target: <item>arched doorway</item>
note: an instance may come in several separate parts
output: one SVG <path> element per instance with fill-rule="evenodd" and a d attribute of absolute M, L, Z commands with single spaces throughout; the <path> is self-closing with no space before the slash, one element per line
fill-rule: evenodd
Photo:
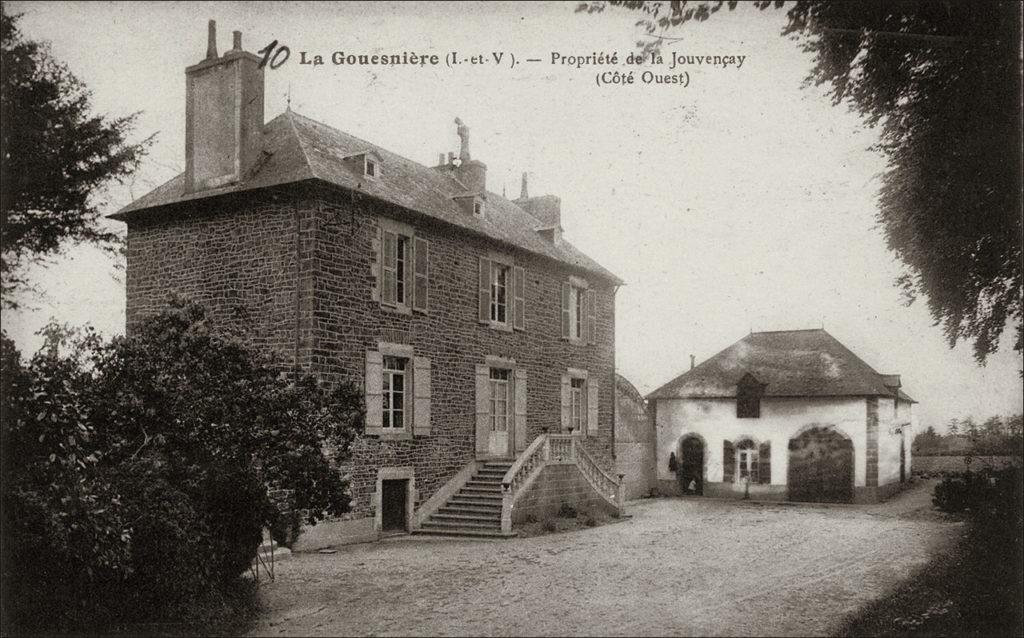
<path fill-rule="evenodd" d="M 687 435 L 680 443 L 680 466 L 681 482 L 684 487 L 684 493 L 703 495 L 704 467 L 704 442 L 696 435 Z M 688 486 L 693 485 L 693 490 Z"/>
<path fill-rule="evenodd" d="M 794 501 L 831 502 L 851 502 L 853 495 L 854 458 L 852 442 L 829 426 L 814 426 L 799 434 L 789 441 L 789 464 L 787 478 L 788 499 Z"/>

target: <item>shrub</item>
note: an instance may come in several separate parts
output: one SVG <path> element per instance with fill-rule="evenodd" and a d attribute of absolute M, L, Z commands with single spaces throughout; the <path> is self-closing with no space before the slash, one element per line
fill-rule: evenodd
<path fill-rule="evenodd" d="M 577 511 L 575 507 L 569 502 L 562 502 L 559 509 L 558 516 L 564 518 L 575 518 L 577 515 Z"/>
<path fill-rule="evenodd" d="M 582 518 L 582 523 L 587 527 L 594 527 L 599 523 L 594 516 L 589 514 Z"/>
<path fill-rule="evenodd" d="M 253 560 L 265 526 L 292 541 L 301 521 L 273 506 L 267 485 L 290 492 L 292 509 L 309 522 L 348 511 L 347 486 L 324 451 L 332 449 L 336 460 L 343 460 L 362 419 L 362 401 L 355 386 L 345 381 L 328 391 L 309 378 L 290 380 L 241 341 L 216 331 L 201 306 L 175 300 L 170 308 L 146 321 L 135 334 L 105 342 L 92 332 L 47 327 L 45 346 L 25 364 L 6 335 L 2 341 L 2 511 L 5 558 L 2 575 L 5 597 L 3 633 L 22 631 L 91 631 L 143 622 L 203 622 L 227 601 L 237 600 L 241 575 Z"/>
<path fill-rule="evenodd" d="M 557 525 L 556 521 L 552 518 L 548 518 L 543 521 L 541 525 L 542 529 L 546 532 L 553 532 L 557 531 Z"/>
<path fill-rule="evenodd" d="M 531 512 L 524 515 L 523 520 L 524 524 L 531 524 L 536 523 L 538 519 L 534 513 Z"/>

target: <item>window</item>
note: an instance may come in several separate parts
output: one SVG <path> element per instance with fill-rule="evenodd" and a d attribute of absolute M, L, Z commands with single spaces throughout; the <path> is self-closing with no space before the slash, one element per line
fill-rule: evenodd
<path fill-rule="evenodd" d="M 525 271 L 523 267 L 514 265 L 513 261 L 506 256 L 495 253 L 486 257 L 481 257 L 479 264 L 479 297 L 478 322 L 503 330 L 525 330 Z"/>
<path fill-rule="evenodd" d="M 508 266 L 495 262 L 491 268 L 491 286 L 490 321 L 502 324 L 507 324 L 507 317 L 509 272 L 510 270 Z"/>
<path fill-rule="evenodd" d="M 395 299 L 397 304 L 402 305 L 406 305 L 406 275 L 409 238 L 403 235 L 396 235 L 396 267 L 395 271 L 396 289 L 396 294 Z"/>
<path fill-rule="evenodd" d="M 378 169 L 377 164 L 375 161 L 367 157 L 365 161 L 365 175 L 372 178 L 377 176 Z"/>
<path fill-rule="evenodd" d="M 737 386 L 737 418 L 760 418 L 760 406 L 761 400 L 764 390 L 764 385 L 759 382 L 748 372 L 740 381 Z"/>
<path fill-rule="evenodd" d="M 373 299 L 377 300 L 384 306 L 403 313 L 415 312 L 429 313 L 429 301 L 430 241 L 416 236 L 412 226 L 381 218 L 379 222 L 379 239 L 374 244 L 374 269 L 376 280 L 372 292 Z"/>
<path fill-rule="evenodd" d="M 411 236 L 385 230 L 383 234 L 383 286 L 382 301 L 388 305 L 405 307 L 410 306 L 410 263 L 412 240 Z"/>
<path fill-rule="evenodd" d="M 501 368 L 491 368 L 489 380 L 489 416 L 491 430 L 497 432 L 507 432 L 509 428 L 511 399 L 511 370 Z"/>
<path fill-rule="evenodd" d="M 736 475 L 740 482 L 748 481 L 754 484 L 759 483 L 759 457 L 758 450 L 752 441 L 747 440 L 737 444 L 737 471 Z"/>
<path fill-rule="evenodd" d="M 596 343 L 596 305 L 597 294 L 595 290 L 589 288 L 585 281 L 576 277 L 570 277 L 568 282 L 562 282 L 562 338 L 575 342 Z"/>
<path fill-rule="evenodd" d="M 585 290 L 570 285 L 569 310 L 569 318 L 570 324 L 569 328 L 570 338 L 575 339 L 582 339 L 583 321 L 583 309 L 585 305 Z"/>
<path fill-rule="evenodd" d="M 572 378 L 570 385 L 570 423 L 573 430 L 577 432 L 583 432 L 586 426 L 585 393 L 586 380 L 581 378 Z"/>
<path fill-rule="evenodd" d="M 383 359 L 383 427 L 401 429 L 405 427 L 407 410 L 406 406 L 407 370 L 408 359 L 386 355 Z"/>
<path fill-rule="evenodd" d="M 474 215 L 478 216 L 482 216 L 483 212 L 483 206 L 482 202 L 478 201 L 474 201 L 473 207 L 473 211 Z"/>

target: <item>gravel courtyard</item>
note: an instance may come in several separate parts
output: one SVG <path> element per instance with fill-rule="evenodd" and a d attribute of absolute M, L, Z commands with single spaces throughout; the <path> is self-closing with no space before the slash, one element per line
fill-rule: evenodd
<path fill-rule="evenodd" d="M 951 543 L 962 527 L 930 509 L 931 482 L 923 482 L 885 504 L 873 506 L 811 506 L 763 505 L 692 498 L 636 501 L 628 509 L 633 518 L 602 527 L 555 535 L 506 541 L 458 541 L 403 537 L 379 543 L 342 547 L 334 554 L 298 554 L 278 564 L 276 581 L 262 586 L 263 616 L 253 632 L 259 635 L 801 635 L 832 634 L 846 616 L 885 592 Z"/>

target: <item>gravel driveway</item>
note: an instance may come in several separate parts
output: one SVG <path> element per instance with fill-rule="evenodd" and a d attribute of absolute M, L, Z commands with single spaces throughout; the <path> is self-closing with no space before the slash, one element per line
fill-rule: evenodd
<path fill-rule="evenodd" d="M 695 498 L 636 501 L 628 507 L 632 519 L 593 529 L 511 541 L 445 540 L 403 537 L 379 543 L 342 547 L 333 555 L 297 554 L 278 565 L 277 580 L 262 587 L 263 616 L 253 633 L 265 635 L 816 635 L 831 634 L 846 616 L 880 595 L 950 544 L 961 528 L 930 509 L 931 482 L 925 482 L 884 504 L 873 506 L 810 506 L 766 505 Z"/>

